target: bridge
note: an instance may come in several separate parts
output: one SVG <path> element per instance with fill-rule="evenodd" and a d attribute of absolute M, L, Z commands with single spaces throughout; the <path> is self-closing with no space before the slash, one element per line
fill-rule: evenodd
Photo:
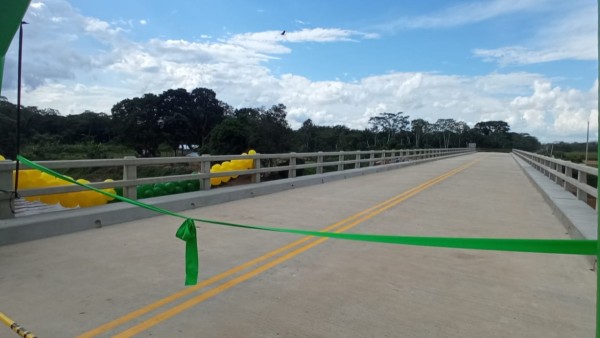
<path fill-rule="evenodd" d="M 0 310 L 42 337 L 164 337 L 176 334 L 188 337 L 593 337 L 595 330 L 596 271 L 593 257 L 435 248 L 335 240 L 198 223 L 199 284 L 183 287 L 185 245 L 173 235 L 182 221 L 172 217 L 133 212 L 129 206 L 118 204 L 0 220 L 0 267 Z M 206 165 L 200 165 L 204 191 L 148 199 L 155 204 L 182 211 L 185 215 L 245 224 L 351 233 L 396 234 L 419 236 L 564 239 L 573 238 L 596 239 L 596 190 L 588 185 L 588 177 L 595 175 L 595 169 L 519 151 L 511 153 L 479 153 L 463 150 L 454 152 L 314 154 L 316 161 L 297 164 L 295 159 L 306 155 L 290 154 L 280 169 L 253 167 L 251 184 L 208 190 Z M 288 172 L 286 179 L 261 183 L 261 174 L 274 170 Z M 295 178 L 296 169 L 317 167 L 315 174 Z M 130 187 L 140 179 L 126 176 L 120 186 Z M 44 192 L 55 192 L 78 187 L 54 187 Z M 104 226 L 127 217 L 133 219 L 113 226 Z M 11 336 L 7 328 L 0 327 L 0 336 Z M 339 170 L 324 173 L 327 164 Z M 255 155 L 257 164 L 268 155 Z M 0 163 L 0 173 L 11 165 Z"/>

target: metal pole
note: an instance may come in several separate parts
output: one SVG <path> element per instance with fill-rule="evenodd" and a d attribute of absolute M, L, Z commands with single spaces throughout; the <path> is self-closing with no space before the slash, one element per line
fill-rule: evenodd
<path fill-rule="evenodd" d="M 600 278 L 598 278 L 598 261 L 600 261 L 600 240 L 598 240 L 598 236 L 596 236 L 596 338 L 600 338 L 600 327 L 598 326 L 600 323 Z M 597 25 L 598 29 L 598 34 L 596 42 L 597 49 L 597 53 L 596 57 L 600 56 L 600 40 L 600 25 Z M 596 11 L 597 9 L 596 23 L 600 22 L 600 0 L 596 2 Z M 596 233 L 600 235 L 600 217 L 598 217 L 598 209 L 596 209 L 596 219 L 597 227 Z M 598 116 L 596 116 L 600 122 L 600 100 L 596 99 L 597 108 Z M 597 155 L 600 159 L 600 147 L 596 147 Z M 596 189 L 600 190 L 600 180 L 597 180 Z M 600 167 L 596 166 L 598 171 L 597 172 L 597 177 L 600 177 Z M 600 77 L 600 68 L 596 67 L 598 71 L 596 76 Z M 600 123 L 596 123 L 598 124 L 598 135 L 600 135 Z M 600 98 L 600 86 L 598 89 L 598 98 Z M 599 60 L 597 57 L 595 60 Z"/>
<path fill-rule="evenodd" d="M 587 129 L 586 146 L 585 159 L 585 163 L 587 166 L 588 159 L 588 155 L 589 137 L 589 125 L 590 123 L 588 118 Z"/>
<path fill-rule="evenodd" d="M 20 141 L 21 119 L 21 85 L 22 63 L 22 56 L 23 34 L 23 25 L 28 23 L 24 21 L 21 21 L 19 32 L 19 41 L 18 64 L 18 76 L 17 99 L 17 112 L 16 141 L 16 155 L 20 155 Z M 17 190 L 18 186 L 19 176 L 19 161 L 17 157 L 16 162 L 16 170 L 15 175 L 14 188 L 15 198 L 18 198 Z"/>

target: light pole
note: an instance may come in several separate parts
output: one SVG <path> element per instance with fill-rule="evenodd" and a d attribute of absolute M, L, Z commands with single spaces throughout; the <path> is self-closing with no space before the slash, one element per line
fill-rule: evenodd
<path fill-rule="evenodd" d="M 21 21 L 19 32 L 19 40 L 18 63 L 18 76 L 17 99 L 17 115 L 16 138 L 16 155 L 20 155 L 20 145 L 21 113 L 21 85 L 22 63 L 22 57 L 23 35 L 23 25 L 28 23 L 24 21 Z M 16 158 L 16 166 L 14 186 L 15 198 L 18 198 L 18 194 L 19 168 L 19 160 L 20 159 Z"/>
<path fill-rule="evenodd" d="M 587 166 L 588 160 L 588 155 L 589 137 L 589 120 L 588 118 L 587 127 L 587 131 L 586 144 L 585 159 L 585 163 Z"/>

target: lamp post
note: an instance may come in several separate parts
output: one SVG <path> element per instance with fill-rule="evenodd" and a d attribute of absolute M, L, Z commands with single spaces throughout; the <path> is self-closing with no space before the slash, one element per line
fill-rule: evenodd
<path fill-rule="evenodd" d="M 588 155 L 589 137 L 589 125 L 590 123 L 588 118 L 587 125 L 587 131 L 586 144 L 585 159 L 585 163 L 587 166 L 588 160 Z"/>
<path fill-rule="evenodd" d="M 22 63 L 22 57 L 23 35 L 23 25 L 28 23 L 24 21 L 21 21 L 19 32 L 19 40 L 18 63 L 18 75 L 17 98 L 17 115 L 16 138 L 16 155 L 20 155 L 20 145 L 21 113 L 21 85 Z M 18 197 L 17 192 L 19 177 L 19 161 L 17 157 L 16 162 L 16 168 L 14 186 L 15 197 Z"/>

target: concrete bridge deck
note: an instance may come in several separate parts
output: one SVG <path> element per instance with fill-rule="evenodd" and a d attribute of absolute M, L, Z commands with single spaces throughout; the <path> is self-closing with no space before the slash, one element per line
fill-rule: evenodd
<path fill-rule="evenodd" d="M 577 256 L 475 251 L 404 246 L 320 239 L 199 224 L 200 285 L 184 288 L 184 243 L 173 236 L 181 220 L 161 216 L 104 228 L 0 247 L 0 310 L 41 337 L 167 337 L 175 335 L 187 337 L 573 337 L 594 337 L 595 324 L 595 275 L 588 260 Z M 187 215 L 242 223 L 321 230 L 329 226 L 349 232 L 464 237 L 569 238 L 563 226 L 510 154 L 477 153 L 390 171 L 192 210 Z M 10 337 L 14 334 L 0 326 L 0 337 Z"/>

